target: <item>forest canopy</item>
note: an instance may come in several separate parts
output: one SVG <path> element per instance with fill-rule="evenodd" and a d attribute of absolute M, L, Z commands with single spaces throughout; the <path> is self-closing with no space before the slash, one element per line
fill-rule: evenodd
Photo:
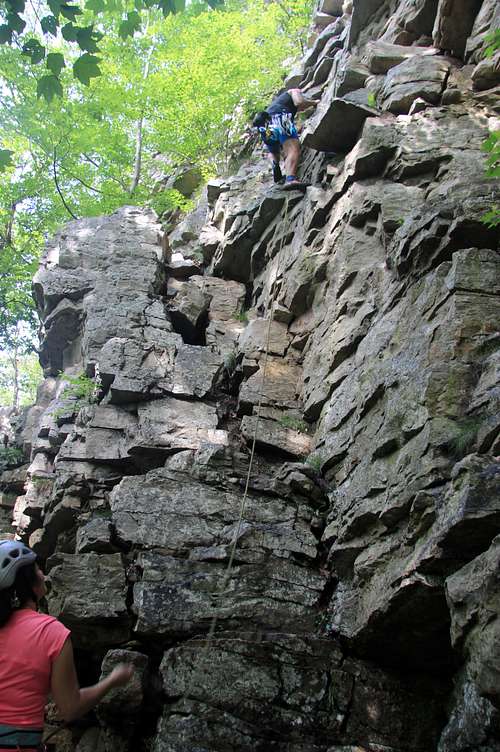
<path fill-rule="evenodd" d="M 82 49 L 65 27 L 73 22 L 64 13 L 66 4 L 29 0 L 22 15 L 27 24 L 0 46 L 0 351 L 26 351 L 35 341 L 36 319 L 31 298 L 31 280 L 45 241 L 59 226 L 71 219 L 110 213 L 123 204 L 154 205 L 153 190 L 159 171 L 190 163 L 199 166 L 206 177 L 221 171 L 247 123 L 250 113 L 262 106 L 283 81 L 284 60 L 299 56 L 311 15 L 312 1 L 275 2 L 228 0 L 223 4 L 193 2 L 182 12 L 165 15 L 161 7 L 140 1 L 90 0 L 70 4 L 78 9 L 78 27 L 93 29 L 84 54 L 96 58 L 88 68 L 81 63 Z M 59 25 L 44 31 L 42 22 L 58 5 Z M 62 88 L 52 92 L 45 78 L 56 74 Z M 34 54 L 35 42 L 25 51 L 28 40 L 35 39 L 45 52 Z M 13 5 L 3 2 L 4 11 Z M 81 75 L 75 76 L 75 62 Z"/>

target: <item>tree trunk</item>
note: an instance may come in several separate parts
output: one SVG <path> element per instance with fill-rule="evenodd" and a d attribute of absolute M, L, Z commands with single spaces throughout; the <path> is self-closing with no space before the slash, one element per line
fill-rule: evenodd
<path fill-rule="evenodd" d="M 14 375 L 13 384 L 13 392 L 12 405 L 13 409 L 17 411 L 19 409 L 20 395 L 19 370 L 19 347 L 16 341 L 11 357 L 11 361 L 13 368 Z"/>
<path fill-rule="evenodd" d="M 142 133 L 144 117 L 141 115 L 140 119 L 137 122 L 136 129 L 136 143 L 134 163 L 134 170 L 132 180 L 129 189 L 130 196 L 132 196 L 136 189 L 139 183 L 141 173 L 142 157 Z"/>
<path fill-rule="evenodd" d="M 141 175 L 143 138 L 144 108 L 143 108 L 136 125 L 136 142 L 133 174 L 129 189 L 129 196 L 133 195 L 139 183 Z M 151 60 L 154 49 L 153 43 L 148 52 L 145 62 L 143 74 L 143 82 L 147 81 L 149 74 Z M 146 26 L 145 34 L 147 32 L 148 26 Z"/>

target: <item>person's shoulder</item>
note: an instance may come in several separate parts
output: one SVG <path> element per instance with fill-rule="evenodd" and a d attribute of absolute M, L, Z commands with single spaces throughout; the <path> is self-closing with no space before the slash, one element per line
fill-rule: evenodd
<path fill-rule="evenodd" d="M 53 616 L 39 613 L 40 619 L 36 626 L 36 631 L 39 636 L 39 640 L 47 647 L 49 654 L 52 658 L 57 656 L 66 640 L 70 634 L 70 630 L 61 622 Z"/>
<path fill-rule="evenodd" d="M 24 618 L 25 621 L 30 623 L 32 626 L 41 630 L 49 630 L 53 632 L 63 630 L 68 632 L 67 628 L 54 616 L 34 611 L 30 611 Z"/>
<path fill-rule="evenodd" d="M 40 623 L 47 624 L 47 625 L 56 623 L 57 624 L 61 624 L 61 622 L 55 617 L 51 615 L 46 614 L 37 612 L 37 615 L 39 618 Z"/>

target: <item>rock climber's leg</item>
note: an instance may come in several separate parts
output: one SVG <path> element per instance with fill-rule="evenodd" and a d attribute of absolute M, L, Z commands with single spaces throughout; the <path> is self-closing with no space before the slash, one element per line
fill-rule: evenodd
<path fill-rule="evenodd" d="M 283 177 L 280 165 L 280 154 L 272 154 L 272 166 L 273 178 L 275 183 L 279 183 L 283 178 Z"/>
<path fill-rule="evenodd" d="M 280 166 L 280 154 L 281 148 L 279 142 L 275 141 L 267 141 L 266 146 L 268 150 L 270 159 L 272 164 L 272 169 L 274 182 L 277 183 L 282 179 L 282 174 Z"/>
<path fill-rule="evenodd" d="M 285 160 L 286 183 L 294 182 L 295 183 L 300 182 L 297 178 L 297 171 L 300 158 L 300 143 L 297 137 L 292 137 L 285 140 L 282 145 Z"/>

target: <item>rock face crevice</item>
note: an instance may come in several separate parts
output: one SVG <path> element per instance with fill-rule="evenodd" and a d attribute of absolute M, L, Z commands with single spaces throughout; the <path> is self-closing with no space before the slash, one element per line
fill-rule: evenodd
<path fill-rule="evenodd" d="M 36 405 L 27 412 L 23 437 L 27 464 L 1 475 L 0 522 L 4 534 L 16 528 L 46 561 L 51 581 L 50 610 L 70 626 L 82 665 L 132 660 L 137 670 L 133 683 L 105 701 L 90 729 L 72 733 L 76 751 L 229 752 L 491 752 L 500 748 L 499 483 L 499 230 L 481 221 L 499 197 L 498 183 L 485 177 L 484 139 L 499 127 L 498 58 L 484 58 L 485 36 L 500 24 L 495 0 L 355 0 L 351 3 L 323 0 L 316 11 L 310 49 L 286 81 L 318 98 L 318 108 L 303 122 L 300 177 L 311 184 L 304 194 L 273 186 L 268 164 L 258 145 L 236 175 L 211 181 L 197 208 L 165 238 L 154 213 L 128 206 L 110 216 L 70 223 L 48 245 L 33 286 L 44 327 L 41 356 L 46 375 Z M 80 373 L 101 381 L 90 400 L 67 390 Z M 234 566 L 226 572 L 235 540 Z M 256 454 L 247 478 L 254 437 Z"/>

